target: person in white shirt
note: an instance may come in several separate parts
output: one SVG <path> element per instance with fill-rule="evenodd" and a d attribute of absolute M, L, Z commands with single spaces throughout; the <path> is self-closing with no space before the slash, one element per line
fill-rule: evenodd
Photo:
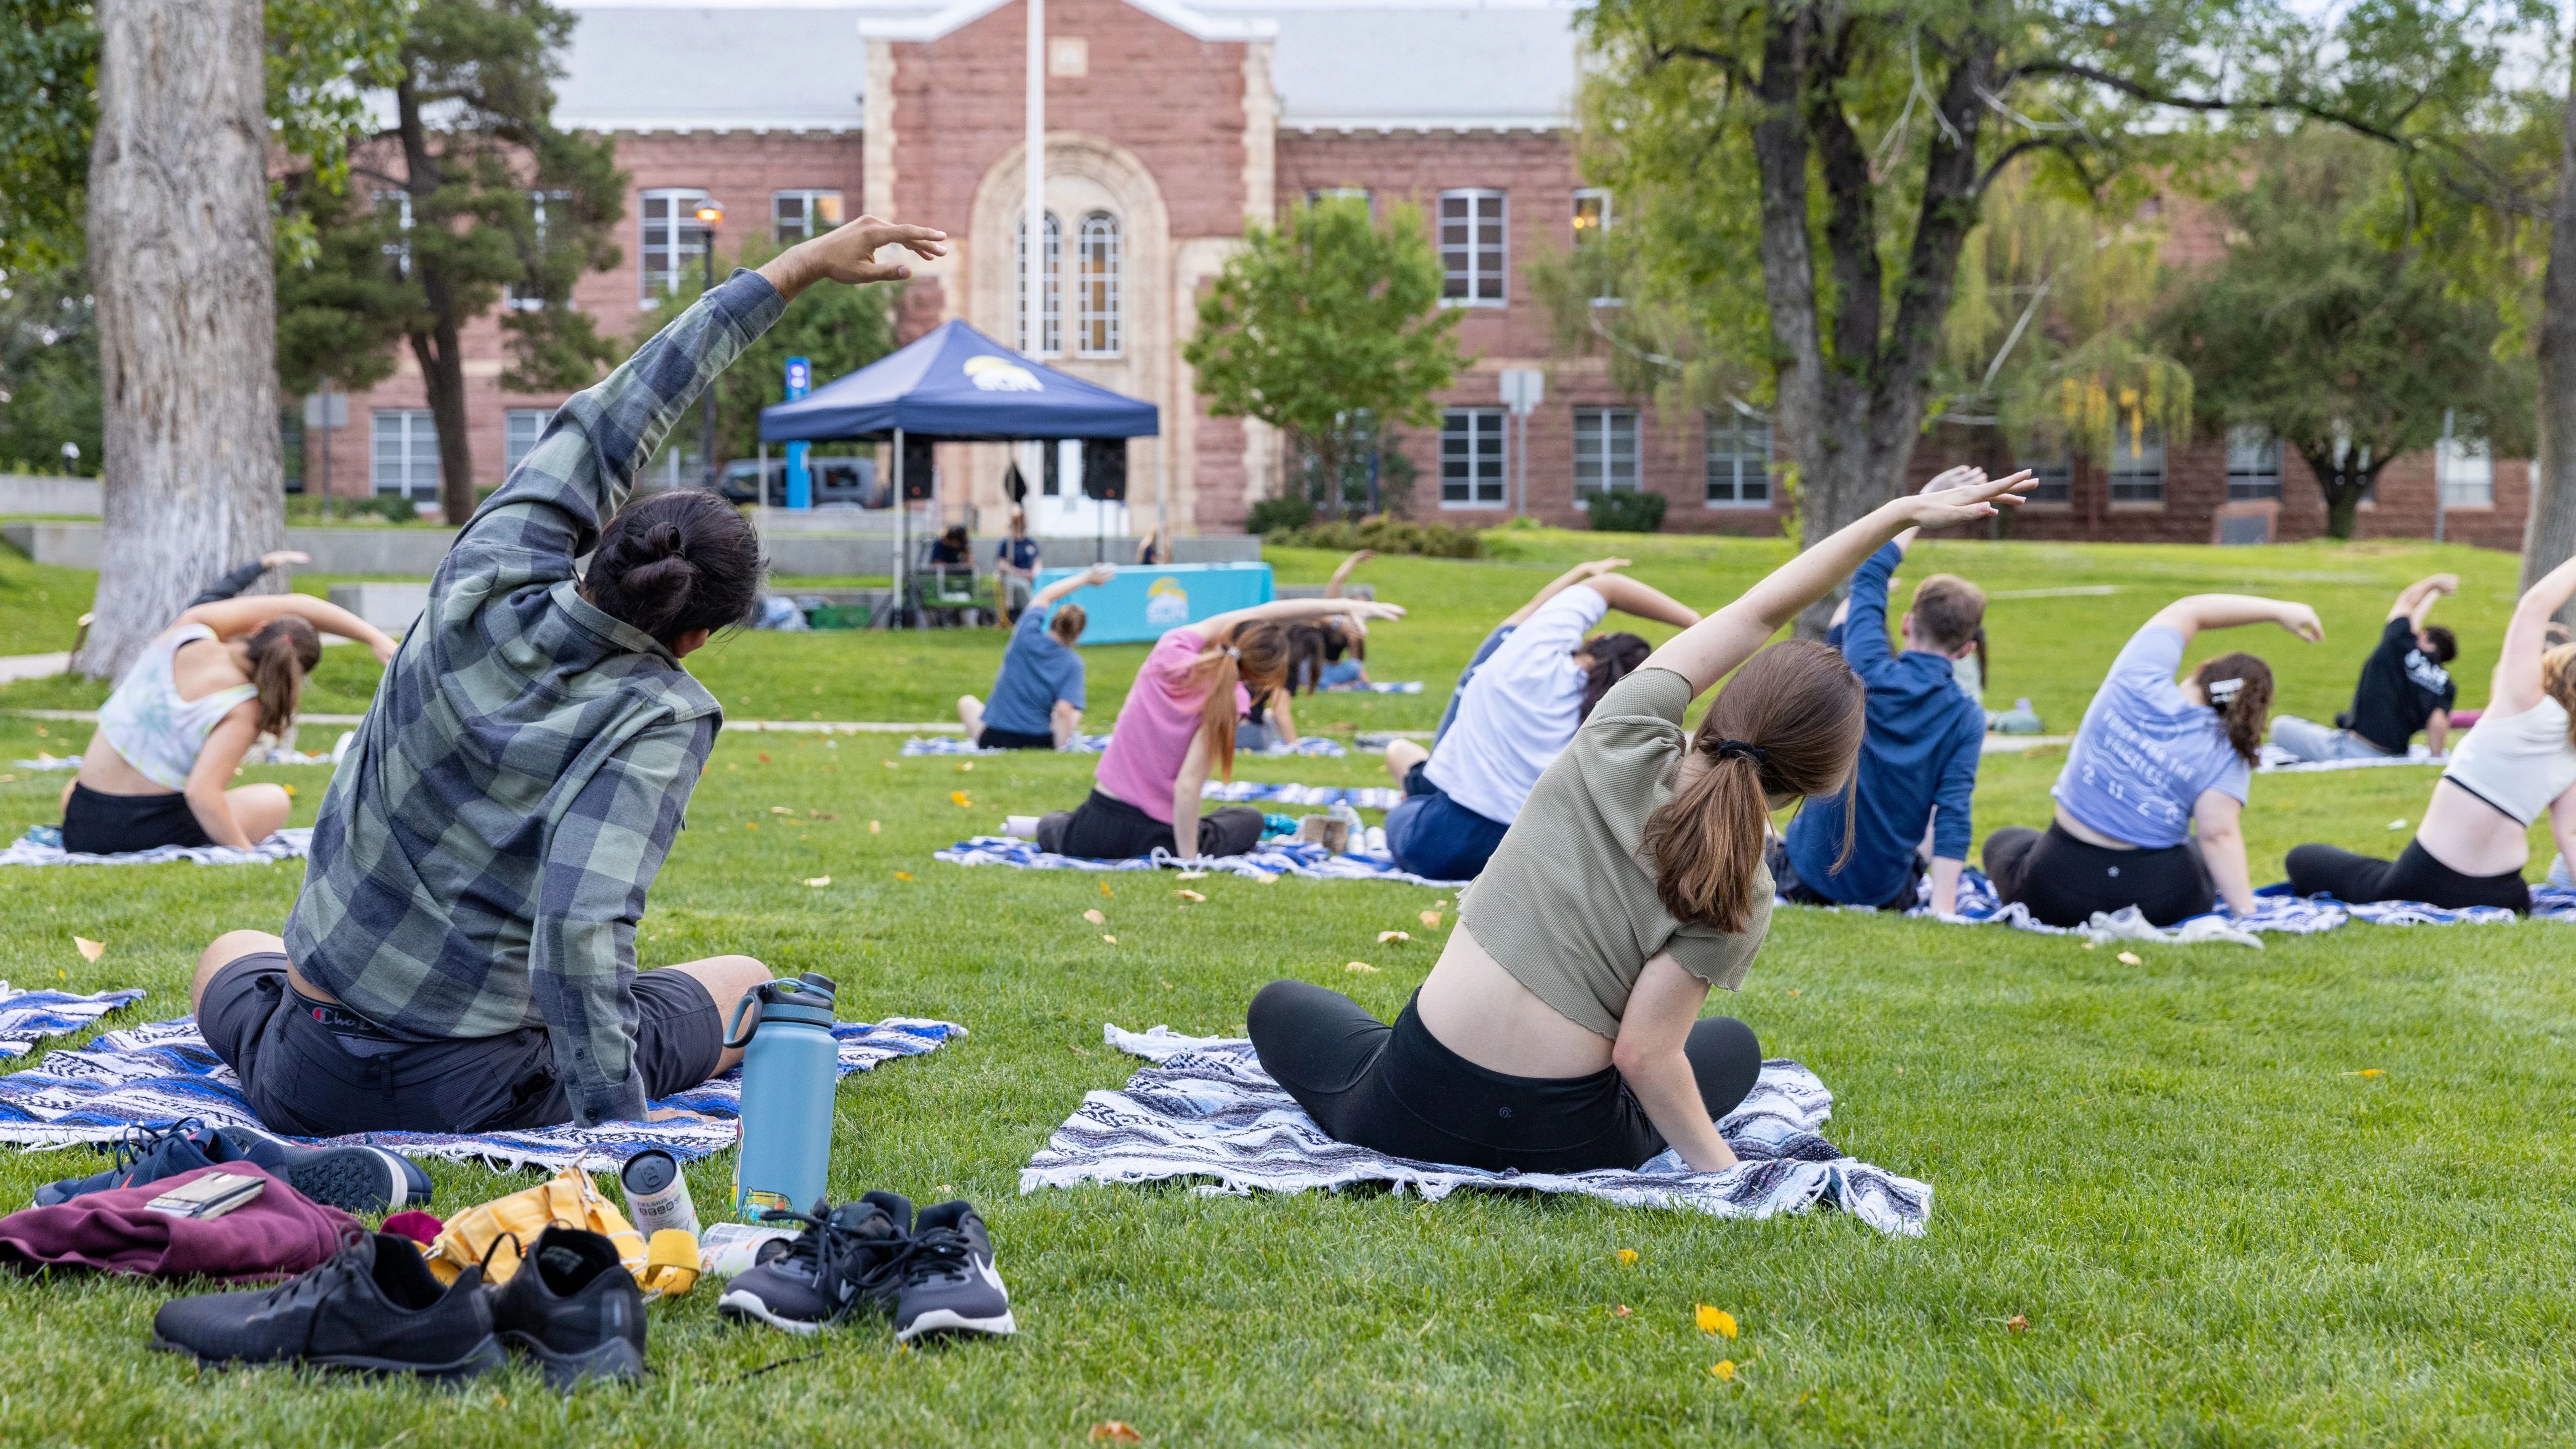
<path fill-rule="evenodd" d="M 1480 872 L 1546 767 L 1563 751 L 1599 699 L 1651 652 L 1646 640 L 1629 633 L 1588 634 L 1612 610 L 1685 628 L 1699 620 L 1699 614 L 1644 583 L 1607 571 L 1555 592 L 1525 618 L 1473 673 L 1460 693 L 1455 718 L 1430 751 L 1403 739 L 1388 745 L 1385 765 L 1407 795 L 1385 818 L 1389 851 L 1399 868 L 1433 879 L 1468 879 Z"/>

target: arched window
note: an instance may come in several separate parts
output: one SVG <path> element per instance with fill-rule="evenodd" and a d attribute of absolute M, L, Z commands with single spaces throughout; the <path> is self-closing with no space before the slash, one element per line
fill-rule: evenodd
<path fill-rule="evenodd" d="M 1057 216 L 1050 212 L 1044 217 L 1043 312 L 1039 345 L 1033 352 L 1029 346 L 1029 309 L 1027 293 L 1027 228 L 1024 216 L 1018 229 L 1015 262 L 1015 291 L 1018 301 L 1020 350 L 1027 355 L 1053 356 L 1061 353 L 1062 297 L 1061 225 Z"/>
<path fill-rule="evenodd" d="M 1082 220 L 1078 243 L 1076 354 L 1095 357 L 1118 356 L 1122 350 L 1119 222 L 1105 212 L 1093 212 Z"/>

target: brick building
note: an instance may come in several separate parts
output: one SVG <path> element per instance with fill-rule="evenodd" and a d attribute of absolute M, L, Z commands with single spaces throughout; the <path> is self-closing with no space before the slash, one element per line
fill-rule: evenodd
<path fill-rule="evenodd" d="M 1101 513 L 1075 495 L 1069 449 L 1055 497 L 1032 500 L 1038 532 L 1232 531 L 1285 474 L 1280 441 L 1267 427 L 1206 414 L 1181 355 L 1201 291 L 1252 224 L 1322 194 L 1365 194 L 1374 210 L 1410 201 L 1430 218 L 1470 366 L 1446 397 L 1438 429 L 1404 429 L 1416 516 L 1487 526 L 1516 511 L 1579 527 L 1584 488 L 1647 488 L 1668 496 L 1667 529 L 1770 534 L 1782 520 L 1767 428 L 1756 417 L 1669 417 L 1612 389 L 1598 360 L 1558 356 L 1529 269 L 1616 217 L 1612 199 L 1582 186 L 1567 129 L 1579 58 L 1567 0 L 1051 0 L 1047 7 L 1046 290 L 1039 350 L 1052 364 L 1163 408 L 1164 436 L 1131 449 L 1129 511 Z M 612 336 L 636 332 L 673 278 L 701 267 L 706 240 L 689 216 L 709 196 L 724 204 L 723 256 L 752 228 L 788 241 L 861 211 L 944 227 L 956 245 L 906 290 L 900 336 L 960 317 L 1007 344 L 1021 344 L 1026 15 L 1020 0 L 568 0 L 579 19 L 556 109 L 561 124 L 612 135 L 630 184 L 620 267 L 581 281 L 574 298 Z M 2295 457 L 2274 466 L 2275 501 L 2215 443 L 2176 447 L 2152 480 L 2079 461 L 2067 468 L 2062 501 L 2034 506 L 2015 528 L 2022 536 L 2214 540 L 2257 525 L 2282 538 L 2318 532 L 2323 508 Z M 306 437 L 306 485 L 435 498 L 437 457 L 417 373 L 405 351 L 395 377 L 350 401 L 348 428 Z M 487 318 L 468 331 L 471 443 L 478 475 L 495 483 L 534 440 L 560 396 L 504 392 L 499 327 Z M 954 444 L 938 450 L 939 512 L 995 516 L 1010 447 Z M 2431 533 L 2431 461 L 2406 458 L 2389 471 L 2364 533 Z M 2495 464 L 2488 503 L 2451 512 L 2452 536 L 2509 546 L 2520 536 L 2523 466 Z M 1504 373 L 1543 370 L 1545 400 L 1518 430 L 1501 402 Z M 701 476 L 692 427 L 654 465 L 665 484 Z M 1034 444 L 1017 457 L 1027 477 L 1043 477 Z M 1923 450 L 1980 452 L 1966 436 Z"/>

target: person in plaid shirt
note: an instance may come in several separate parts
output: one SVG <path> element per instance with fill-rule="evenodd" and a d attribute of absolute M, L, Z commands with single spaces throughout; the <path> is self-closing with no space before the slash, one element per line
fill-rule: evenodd
<path fill-rule="evenodd" d="M 718 703 L 680 664 L 716 630 L 744 622 L 757 600 L 763 565 L 752 529 L 713 493 L 677 489 L 621 509 L 640 467 L 710 381 L 778 319 L 789 300 L 818 280 L 857 285 L 909 276 L 909 266 L 875 260 L 882 247 L 942 256 L 943 233 L 864 217 L 726 280 L 654 337 L 603 382 L 563 404 L 536 447 L 458 535 L 319 809 L 308 872 L 284 936 L 237 930 L 215 940 L 199 962 L 191 992 L 202 1031 L 272 1129 L 319 1137 L 371 1130 L 486 1131 L 646 1118 L 647 1105 L 735 1066 L 720 1013 L 770 974 L 758 960 L 730 955 L 638 973 L 634 929 L 723 719 Z"/>

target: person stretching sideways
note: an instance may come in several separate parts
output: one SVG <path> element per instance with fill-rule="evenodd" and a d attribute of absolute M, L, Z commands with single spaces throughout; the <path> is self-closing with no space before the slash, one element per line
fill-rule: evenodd
<path fill-rule="evenodd" d="M 2237 916 L 2252 912 L 2254 901 L 2240 821 L 2274 688 L 2268 664 L 2252 654 L 2232 653 L 2202 662 L 2179 687 L 2173 678 L 2190 640 L 2198 631 L 2272 622 L 2308 643 L 2322 640 L 2322 625 L 2310 606 L 2244 595 L 2189 596 L 2160 610 L 2125 646 L 2091 701 L 2052 794 L 2056 807 L 2047 832 L 2013 826 L 1992 832 L 1981 850 L 1985 870 L 2001 901 L 2022 903 L 2045 924 L 2071 927 L 2132 905 L 2157 927 L 2207 913 L 2216 894 Z"/>
<path fill-rule="evenodd" d="M 624 505 L 637 474 L 693 399 L 810 285 L 901 279 L 910 268 L 874 260 L 882 246 L 942 256 L 942 233 L 862 217 L 708 291 L 601 383 L 564 403 L 533 450 L 466 524 L 433 577 L 427 608 L 398 651 L 321 805 L 304 883 L 282 937 L 245 929 L 217 937 L 199 960 L 190 993 L 200 1027 L 268 1128 L 312 1137 L 378 1130 L 469 1132 L 643 1119 L 649 1099 L 687 1089 L 736 1064 L 718 1015 L 770 974 L 753 958 L 730 955 L 638 973 L 635 928 L 722 722 L 718 704 L 681 664 L 717 630 L 745 622 L 759 598 L 762 562 L 751 527 L 714 493 L 683 488 Z"/>
<path fill-rule="evenodd" d="M 1085 663 L 1075 649 L 1088 620 L 1080 604 L 1065 602 L 1048 618 L 1047 610 L 1078 589 L 1106 584 L 1115 574 L 1109 565 L 1096 565 L 1082 574 L 1058 580 L 1028 599 L 1016 622 L 987 704 L 971 695 L 961 696 L 957 708 L 969 742 L 989 749 L 1068 749 L 1076 736 L 1087 698 Z"/>
<path fill-rule="evenodd" d="M 1533 613 L 1565 589 L 1589 579 L 1627 567 L 1631 561 L 1623 558 L 1608 558 L 1579 564 L 1542 587 L 1531 599 L 1492 629 L 1462 669 L 1434 733 L 1434 750 L 1456 721 L 1464 694 L 1475 673 Z"/>
<path fill-rule="evenodd" d="M 2437 574 L 2407 587 L 2392 605 L 2379 642 L 2362 667 L 2350 710 L 2334 730 L 2290 714 L 2274 717 L 2270 739 L 2275 746 L 2306 762 L 2405 756 L 2413 735 L 2422 730 L 2430 753 L 2441 754 L 2447 742 L 2458 687 L 2445 666 L 2459 655 L 2456 637 L 2449 629 L 2424 622 L 2439 598 L 2459 590 L 2457 575 Z"/>
<path fill-rule="evenodd" d="M 1256 695 L 1275 691 L 1288 679 L 1291 626 L 1299 621 L 1337 616 L 1359 629 L 1370 619 L 1400 619 L 1403 609 L 1367 600 L 1281 600 L 1220 614 L 1164 633 L 1136 674 L 1096 773 L 1094 790 L 1076 810 L 1050 812 L 1038 822 L 1036 841 L 1046 852 L 1101 859 L 1143 858 L 1160 849 L 1176 857 L 1240 855 L 1260 839 L 1264 812 L 1240 806 L 1225 807 L 1202 819 L 1201 802 L 1205 781 L 1217 770 L 1230 779 L 1238 726 Z"/>
<path fill-rule="evenodd" d="M 292 805 L 287 790 L 275 784 L 230 785 L 260 734 L 283 740 L 292 728 L 307 675 L 321 658 L 320 630 L 367 643 L 381 663 L 394 657 L 394 641 L 362 619 L 319 598 L 293 593 L 235 598 L 265 571 L 310 558 L 280 550 L 237 569 L 195 596 L 171 626 L 143 647 L 99 712 L 97 729 L 62 800 L 64 849 L 79 854 L 111 854 L 212 845 L 246 850 L 284 825 Z"/>
<path fill-rule="evenodd" d="M 2543 649 L 2551 618 L 2576 596 L 2576 558 L 2539 579 L 2521 598 L 2508 625 L 2487 705 L 2458 745 L 2432 793 L 2416 835 L 2394 863 L 2319 844 L 2301 844 L 2287 854 L 2292 891 L 2302 895 L 2329 894 L 2347 904 L 2406 899 L 2445 907 L 2500 906 L 2526 914 L 2532 903 L 2521 873 L 2529 858 L 2529 828 L 2545 812 L 2561 853 L 2576 859 L 2576 739 L 2571 739 L 2571 713 L 2576 713 L 2576 644 Z"/>
<path fill-rule="evenodd" d="M 1923 872 L 1918 851 L 1928 824 L 1932 830 L 1930 907 L 1937 915 L 1955 915 L 1958 884 L 1973 836 L 1971 806 L 1985 731 L 1984 711 L 1958 684 L 1957 662 L 1975 657 L 1986 597 L 1973 583 L 1941 573 L 1922 580 L 1900 625 L 1903 650 L 1890 651 L 1885 616 L 1890 580 L 1914 539 L 1910 529 L 1880 549 L 1851 578 L 1847 616 L 1829 642 L 1838 647 L 1866 687 L 1867 730 L 1850 786 L 1852 810 L 1835 801 L 1796 817 L 1784 843 L 1772 846 L 1770 866 L 1783 899 L 1804 903 L 1910 910 Z M 1923 491 L 1938 492 L 1985 482 L 1982 469 L 1958 467 L 1934 478 Z"/>
<path fill-rule="evenodd" d="M 1549 593 L 1524 616 L 1481 664 L 1470 663 L 1472 674 L 1458 698 L 1458 716 L 1429 752 L 1410 740 L 1396 740 L 1385 748 L 1386 769 L 1407 795 L 1385 817 L 1389 853 L 1399 868 L 1432 879 L 1457 880 L 1475 877 L 1497 846 L 1535 783 L 1607 692 L 1646 659 L 1650 648 L 1641 637 L 1626 632 L 1584 636 L 1611 609 L 1680 626 L 1697 623 L 1698 613 L 1639 581 L 1604 570 Z"/>
<path fill-rule="evenodd" d="M 1769 812 L 1837 790 L 1848 776 L 1865 729 L 1864 687 L 1838 652 L 1814 641 L 1764 642 L 1902 529 L 1970 523 L 2028 491 L 2028 475 L 1896 500 L 1796 556 L 1740 598 L 1679 634 L 1613 688 L 1542 776 L 1461 910 L 1432 973 L 1390 1027 L 1342 994 L 1301 981 L 1273 981 L 1250 1002 L 1247 1028 L 1263 1068 L 1336 1139 L 1391 1155 L 1493 1171 L 1561 1172 L 1636 1168 L 1669 1146 L 1695 1171 L 1723 1171 L 1737 1160 L 1714 1126 L 1752 1090 L 1762 1065 L 1756 1034 L 1732 1017 L 1699 1017 L 1712 987 L 1739 990 L 1769 924 L 1773 884 L 1762 858 Z M 1681 726 L 1692 700 L 1732 673 L 1693 734 Z"/>

